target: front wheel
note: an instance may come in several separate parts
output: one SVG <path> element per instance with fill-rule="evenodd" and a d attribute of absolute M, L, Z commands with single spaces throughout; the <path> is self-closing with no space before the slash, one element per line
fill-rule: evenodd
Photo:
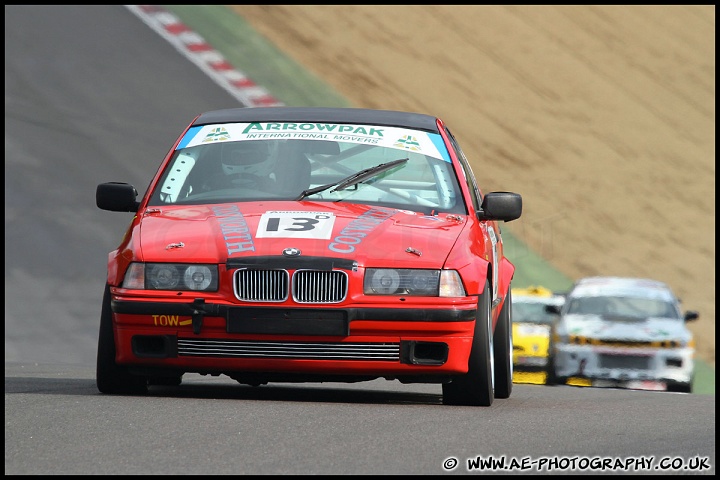
<path fill-rule="evenodd" d="M 109 286 L 106 286 L 103 300 L 100 323 L 96 370 L 96 384 L 99 392 L 109 394 L 127 394 L 131 395 L 147 393 L 147 378 L 140 376 L 136 376 L 129 373 L 126 367 L 118 366 L 115 361 L 116 350 L 112 319 L 110 291 Z"/>
<path fill-rule="evenodd" d="M 493 363 L 494 359 L 491 310 L 491 294 L 488 282 L 486 282 L 483 292 L 479 299 L 472 345 L 468 363 L 468 373 L 456 377 L 450 382 L 442 385 L 443 396 L 442 400 L 445 405 L 491 406 L 494 399 L 494 368 Z"/>
<path fill-rule="evenodd" d="M 552 345 L 550 345 L 548 349 L 548 357 L 546 365 L 546 377 L 545 384 L 551 386 L 558 385 L 558 380 L 556 376 L 555 369 L 555 358 L 552 352 Z"/>
<path fill-rule="evenodd" d="M 670 382 L 667 386 L 666 390 L 669 392 L 692 393 L 692 382 L 688 383 Z"/>
<path fill-rule="evenodd" d="M 493 337 L 494 353 L 495 382 L 494 386 L 495 390 L 495 398 L 509 398 L 512 392 L 513 384 L 513 357 L 512 322 L 512 301 L 510 287 L 508 287 L 508 292 L 499 315 Z"/>

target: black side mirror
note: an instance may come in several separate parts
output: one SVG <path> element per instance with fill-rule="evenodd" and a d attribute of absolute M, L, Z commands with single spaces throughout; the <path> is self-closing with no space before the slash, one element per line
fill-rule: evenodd
<path fill-rule="evenodd" d="M 684 321 L 686 322 L 693 321 L 699 318 L 699 313 L 696 311 L 686 311 L 684 315 Z"/>
<path fill-rule="evenodd" d="M 499 220 L 507 222 L 511 221 L 520 217 L 522 212 L 522 198 L 519 194 L 511 192 L 490 192 L 484 196 L 481 206 L 481 210 L 477 214 L 478 220 Z"/>
<path fill-rule="evenodd" d="M 110 211 L 129 212 L 137 212 L 139 205 L 137 200 L 138 193 L 134 186 L 126 183 L 116 182 L 110 182 L 98 185 L 96 191 L 96 205 L 101 209 Z"/>
<path fill-rule="evenodd" d="M 548 304 L 550 305 L 545 305 L 545 309 L 546 313 L 557 315 L 559 315 L 562 307 L 559 305 L 552 305 Z"/>

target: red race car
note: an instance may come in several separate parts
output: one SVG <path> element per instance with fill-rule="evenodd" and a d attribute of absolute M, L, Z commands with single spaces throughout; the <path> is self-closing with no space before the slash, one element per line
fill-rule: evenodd
<path fill-rule="evenodd" d="M 500 224 L 521 217 L 522 196 L 509 192 L 482 192 L 456 139 L 441 119 L 419 113 L 349 108 L 267 107 L 210 111 L 197 116 L 180 135 L 139 201 L 137 189 L 126 183 L 102 183 L 96 189 L 96 205 L 103 210 L 134 213 L 122 243 L 109 254 L 107 282 L 100 321 L 96 377 L 99 392 L 111 394 L 146 394 L 150 385 L 180 385 L 183 374 L 225 375 L 241 383 L 257 386 L 271 382 L 357 382 L 383 378 L 408 383 L 441 383 L 444 404 L 490 406 L 495 398 L 509 398 L 512 388 L 511 282 L 515 267 L 504 255 Z"/>

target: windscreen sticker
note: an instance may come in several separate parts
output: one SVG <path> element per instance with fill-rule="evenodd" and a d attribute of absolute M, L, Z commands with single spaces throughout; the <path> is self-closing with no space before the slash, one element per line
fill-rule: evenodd
<path fill-rule="evenodd" d="M 227 131 L 224 127 L 218 127 L 211 130 L 203 140 L 203 144 L 204 143 L 219 141 L 225 141 L 230 140 L 230 136 Z"/>
<path fill-rule="evenodd" d="M 443 156 L 441 157 L 445 162 L 451 163 L 451 160 L 444 142 L 443 138 L 438 134 L 428 134 L 429 139 L 435 144 L 437 150 Z"/>
<path fill-rule="evenodd" d="M 600 297 L 609 296 L 632 297 L 654 299 L 663 300 L 673 302 L 673 295 L 664 290 L 637 289 L 632 287 L 620 287 L 612 285 L 591 285 L 585 286 L 584 285 L 576 288 L 573 293 L 573 297 Z"/>
<path fill-rule="evenodd" d="M 257 238 L 299 238 L 322 239 L 329 239 L 332 233 L 335 217 L 333 213 L 327 212 L 285 211 L 270 211 L 265 213 L 261 216 L 256 235 Z"/>
<path fill-rule="evenodd" d="M 189 129 L 178 145 L 178 149 L 216 142 L 267 139 L 292 139 L 325 140 L 380 146 L 419 153 L 441 159 L 450 162 L 449 155 L 440 135 L 411 129 L 381 126 L 317 123 L 302 123 L 258 122 L 256 123 L 237 123 L 217 125 L 206 125 Z"/>
<path fill-rule="evenodd" d="M 176 150 L 187 148 L 193 141 L 203 127 L 191 127 L 186 133 L 178 144 Z"/>
<path fill-rule="evenodd" d="M 415 136 L 411 135 L 404 135 L 397 140 L 393 146 L 398 147 L 413 151 L 420 152 L 420 146 L 419 142 Z"/>

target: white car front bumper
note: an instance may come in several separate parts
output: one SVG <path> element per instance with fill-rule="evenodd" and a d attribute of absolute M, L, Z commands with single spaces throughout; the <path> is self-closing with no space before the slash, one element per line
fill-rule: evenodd
<path fill-rule="evenodd" d="M 557 378 L 580 377 L 618 382 L 639 381 L 655 381 L 691 384 L 694 368 L 694 349 L 690 348 L 665 349 L 659 348 L 635 348 L 587 345 L 555 344 L 555 373 Z"/>

